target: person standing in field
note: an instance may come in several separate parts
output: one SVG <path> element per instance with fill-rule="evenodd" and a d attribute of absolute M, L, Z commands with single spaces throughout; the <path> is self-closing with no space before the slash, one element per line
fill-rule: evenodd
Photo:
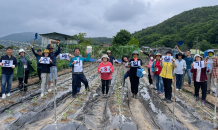
<path fill-rule="evenodd" d="M 164 101 L 167 101 L 167 103 L 171 103 L 173 101 L 171 100 L 172 94 L 172 89 L 171 85 L 172 87 L 173 72 L 174 68 L 178 67 L 177 66 L 174 59 L 170 59 L 172 60 L 172 64 L 171 62 L 163 62 L 163 61 L 162 59 L 161 65 L 162 69 L 160 75 L 162 77 L 164 86 L 165 96 Z M 172 56 L 172 52 L 171 51 L 167 51 L 166 54 L 167 57 Z"/>
<path fill-rule="evenodd" d="M 41 85 L 41 97 L 43 97 L 45 93 L 45 90 L 47 86 L 49 78 L 50 72 L 50 67 L 52 67 L 52 61 L 51 59 L 49 60 L 50 64 L 43 64 L 41 63 L 41 59 L 38 61 L 38 65 L 41 69 L 41 76 L 42 80 Z M 49 50 L 47 49 L 45 49 L 43 53 L 44 57 L 49 57 Z"/>
<path fill-rule="evenodd" d="M 7 47 L 6 50 L 6 55 L 2 56 L 1 55 L 0 64 L 1 68 L 2 66 L 1 70 L 2 68 L 1 75 L 1 89 L 2 99 L 5 99 L 7 94 L 8 98 L 10 95 L 11 86 L 13 78 L 14 70 L 14 69 L 17 65 L 17 59 L 12 55 L 13 53 L 13 49 L 11 47 Z M 13 60 L 13 63 L 11 67 L 6 67 L 6 64 L 7 66 L 9 62 L 12 62 Z M 7 83 L 7 87 L 6 89 L 6 85 Z"/>
<path fill-rule="evenodd" d="M 177 90 L 181 91 L 182 83 L 183 76 L 183 72 L 186 68 L 187 64 L 186 66 L 186 61 L 182 59 L 186 58 L 185 57 L 182 53 L 178 53 L 177 55 L 176 53 L 176 61 L 175 61 L 177 65 L 177 68 L 174 69 L 174 72 L 176 76 L 176 90 L 179 91 Z"/>
<path fill-rule="evenodd" d="M 109 62 L 110 58 L 109 59 L 108 55 L 103 55 L 101 59 L 102 62 L 99 64 L 98 69 L 98 73 L 100 73 L 101 74 L 100 79 L 101 77 L 102 87 L 102 93 L 104 97 L 108 97 L 109 95 L 108 96 L 109 88 L 109 81 L 111 80 L 112 76 L 111 76 L 114 71 L 113 65 Z M 106 88 L 106 94 L 105 91 L 105 86 Z"/>
<path fill-rule="evenodd" d="M 138 93 L 139 77 L 137 75 L 137 69 L 141 67 L 142 63 L 143 64 L 141 59 L 138 59 L 139 54 L 138 51 L 133 51 L 132 56 L 134 57 L 128 62 L 130 62 L 128 67 L 130 68 L 130 76 L 129 74 L 131 86 L 132 97 L 136 99 L 138 98 L 137 93 Z"/>
<path fill-rule="evenodd" d="M 53 52 L 53 48 L 54 49 L 52 45 L 51 46 L 51 42 L 49 43 L 46 49 L 48 49 L 50 53 L 50 57 L 52 61 L 52 67 L 50 67 L 50 73 L 49 80 L 48 84 L 49 88 L 48 92 L 51 92 L 51 88 L 52 76 L 55 80 L 55 87 L 57 83 L 57 67 L 56 58 L 61 52 L 59 44 L 59 42 L 58 40 L 57 47 L 58 45 L 58 50 L 55 52 Z M 54 73 L 54 78 L 53 76 Z"/>
<path fill-rule="evenodd" d="M 23 91 L 23 89 L 25 93 L 28 89 L 27 87 L 29 74 L 30 74 L 35 71 L 33 67 L 32 66 L 32 62 L 26 55 L 25 57 L 25 53 L 24 49 L 20 49 L 19 52 L 20 57 L 17 59 L 18 67 L 17 71 L 17 75 L 19 82 L 19 87 L 20 91 Z M 24 80 L 24 84 L 23 82 Z"/>
<path fill-rule="evenodd" d="M 41 67 L 38 66 L 38 63 L 41 57 L 42 57 L 42 52 L 40 48 L 39 50 L 38 48 L 37 53 L 35 51 L 32 45 L 32 51 L 36 58 L 37 64 L 37 72 L 39 79 L 39 83 L 41 80 Z"/>
<path fill-rule="evenodd" d="M 145 63 L 145 67 L 148 68 L 148 77 L 150 86 L 153 88 L 154 79 L 154 75 L 152 71 L 152 66 L 154 59 L 155 55 L 153 54 L 149 55 L 150 59 L 149 57 L 149 61 L 148 65 L 146 64 Z M 154 88 L 156 88 L 155 86 Z"/>
<path fill-rule="evenodd" d="M 69 67 L 73 67 L 73 72 L 72 70 L 73 75 L 72 79 L 73 78 L 72 90 L 73 88 L 72 94 L 73 98 L 76 98 L 77 91 L 78 85 L 78 78 L 84 85 L 85 83 L 85 88 L 88 92 L 89 90 L 90 92 L 88 82 L 83 72 L 83 62 L 89 62 L 90 60 L 90 54 L 87 54 L 87 58 L 83 58 L 79 56 L 80 54 L 80 49 L 78 48 L 76 48 L 74 49 L 75 53 L 74 51 L 75 56 L 71 61 L 69 64 Z"/>
<path fill-rule="evenodd" d="M 191 70 L 190 72 L 191 68 L 191 63 L 192 65 L 194 58 L 193 60 L 193 56 L 192 58 L 190 54 L 191 54 L 190 50 L 189 49 L 187 52 L 186 50 L 186 55 L 183 56 L 185 56 L 184 59 L 186 62 L 186 68 L 183 76 L 184 78 L 185 76 L 186 72 L 188 76 L 188 83 L 190 88 L 191 86 L 191 79 L 192 81 L 191 77 L 192 79 L 191 74 Z M 175 46 L 175 48 L 180 52 L 178 53 L 182 53 L 183 54 L 179 48 L 177 47 L 179 46 Z M 182 83 L 184 84 L 184 79 L 183 77 L 183 79 Z"/>
<path fill-rule="evenodd" d="M 204 61 L 204 63 L 205 67 L 201 68 L 194 68 L 194 64 L 192 64 L 191 73 L 193 73 L 193 78 L 195 90 L 195 93 L 196 101 L 199 101 L 200 100 L 199 95 L 199 90 L 201 87 L 202 93 L 202 100 L 201 105 L 204 106 L 206 105 L 204 104 L 206 99 L 207 87 L 207 77 L 206 73 L 210 71 L 209 68 L 207 71 L 207 61 Z M 194 57 L 194 60 L 198 62 L 202 61 L 204 59 L 198 54 L 197 53 Z"/>
<path fill-rule="evenodd" d="M 107 54 L 110 59 L 109 63 L 110 62 L 113 66 L 113 63 L 115 59 L 110 50 L 109 51 L 108 49 Z"/>
<path fill-rule="evenodd" d="M 124 83 L 125 81 L 125 80 L 128 76 L 129 78 L 129 67 L 128 69 L 129 61 L 128 56 L 123 56 L 122 58 L 122 62 L 118 62 L 116 59 L 115 62 L 117 64 L 123 64 L 124 65 L 126 69 L 126 73 L 124 75 Z"/>
<path fill-rule="evenodd" d="M 159 95 L 163 95 L 164 91 L 163 79 L 162 78 L 160 75 L 162 69 L 161 66 L 161 60 L 160 60 L 162 57 L 163 56 L 159 53 L 158 52 L 155 56 L 155 59 L 152 65 L 152 71 L 154 74 L 154 76 L 156 84 L 157 91 Z"/>

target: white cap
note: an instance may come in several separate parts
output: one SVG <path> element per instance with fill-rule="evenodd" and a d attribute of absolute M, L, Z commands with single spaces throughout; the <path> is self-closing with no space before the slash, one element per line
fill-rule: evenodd
<path fill-rule="evenodd" d="M 24 49 L 21 48 L 19 51 L 19 53 L 24 52 L 25 53 Z"/>

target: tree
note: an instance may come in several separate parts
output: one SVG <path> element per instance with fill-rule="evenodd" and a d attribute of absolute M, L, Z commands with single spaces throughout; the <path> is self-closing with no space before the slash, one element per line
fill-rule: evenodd
<path fill-rule="evenodd" d="M 113 37 L 113 39 L 112 44 L 115 45 L 120 45 L 124 46 L 130 41 L 131 37 L 130 31 L 129 33 L 127 30 L 119 30 L 121 31 L 117 33 L 116 36 Z"/>
<path fill-rule="evenodd" d="M 5 47 L 5 46 L 0 44 L 0 49 L 4 49 Z"/>
<path fill-rule="evenodd" d="M 138 47 L 139 47 L 139 43 L 138 38 L 136 39 L 133 37 L 131 37 L 131 38 L 127 45 L 132 45 Z"/>
<path fill-rule="evenodd" d="M 76 34 L 73 36 L 79 39 L 79 43 L 83 45 L 93 45 L 92 38 L 86 39 L 85 40 L 86 33 L 79 33 L 78 35 Z"/>
<path fill-rule="evenodd" d="M 200 43 L 200 49 L 201 51 L 205 51 L 209 49 L 213 49 L 213 47 L 210 43 L 205 40 L 202 40 Z"/>

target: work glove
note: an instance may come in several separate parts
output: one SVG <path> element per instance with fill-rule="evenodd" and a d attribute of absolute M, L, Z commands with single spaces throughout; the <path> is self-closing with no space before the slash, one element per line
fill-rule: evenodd
<path fill-rule="evenodd" d="M 0 66 L 3 66 L 3 64 L 4 63 L 0 62 Z"/>
<path fill-rule="evenodd" d="M 33 48 L 33 46 L 30 47 Z"/>
<path fill-rule="evenodd" d="M 15 67 L 15 65 L 12 65 L 12 69 L 16 68 Z"/>

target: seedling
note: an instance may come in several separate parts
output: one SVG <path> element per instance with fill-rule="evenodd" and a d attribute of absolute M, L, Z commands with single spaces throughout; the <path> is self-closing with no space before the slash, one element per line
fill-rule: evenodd
<path fill-rule="evenodd" d="M 12 111 L 10 110 L 5 110 L 8 112 L 7 116 L 12 115 Z"/>
<path fill-rule="evenodd" d="M 24 104 L 23 103 L 22 108 L 25 108 L 26 105 Z"/>
<path fill-rule="evenodd" d="M 65 112 L 63 115 L 66 120 L 67 118 L 67 116 Z"/>
<path fill-rule="evenodd" d="M 33 99 L 33 102 L 35 105 L 36 101 L 36 95 Z"/>
<path fill-rule="evenodd" d="M 72 107 L 71 106 L 71 103 L 70 102 L 67 104 L 68 108 Z"/>

